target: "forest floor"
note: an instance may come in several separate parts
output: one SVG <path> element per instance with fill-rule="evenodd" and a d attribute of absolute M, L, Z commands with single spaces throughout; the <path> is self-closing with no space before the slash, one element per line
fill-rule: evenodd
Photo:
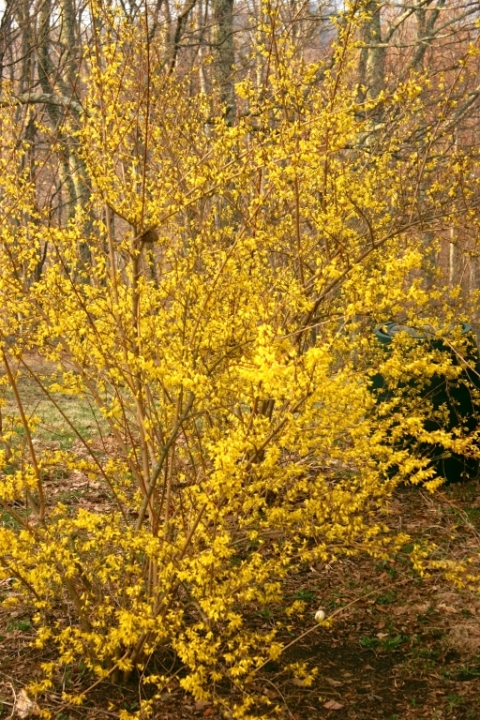
<path fill-rule="evenodd" d="M 286 645 L 312 627 L 311 631 L 285 651 L 287 662 L 307 661 L 319 670 L 312 686 L 307 688 L 276 664 L 270 661 L 257 676 L 255 689 L 266 702 L 260 710 L 273 709 L 266 716 L 283 720 L 415 720 L 480 720 L 480 593 L 454 587 L 440 572 L 423 578 L 411 569 L 407 550 L 387 562 L 375 562 L 368 558 L 344 558 L 331 565 L 319 565 L 304 569 L 288 581 L 286 591 L 290 598 L 304 600 L 307 607 L 303 620 L 282 639 Z M 480 480 L 473 480 L 442 488 L 433 495 L 418 487 L 399 488 L 391 504 L 390 525 L 408 533 L 413 541 L 432 541 L 438 546 L 437 559 L 478 558 L 480 553 Z M 39 663 L 50 660 L 48 649 L 41 651 L 32 646 L 35 633 L 27 608 L 18 607 L 8 611 L 0 605 L 0 718 L 16 717 L 15 704 L 22 690 L 36 675 Z M 138 707 L 139 687 L 135 680 L 125 687 L 104 682 L 89 693 L 85 705 L 78 708 L 63 701 L 62 690 L 80 694 L 93 681 L 74 665 L 57 678 L 55 690 L 38 700 L 41 709 L 48 709 L 56 720 L 90 720 L 117 717 L 121 709 L 133 711 Z M 174 679 L 154 709 L 154 720 L 179 720 L 185 718 L 219 720 L 227 717 L 211 704 L 195 702 Z M 73 505 L 100 509 L 105 502 L 100 485 L 89 481 L 80 472 L 51 481 L 51 492 Z M 276 609 L 265 607 L 251 610 L 251 629 L 272 626 Z M 46 444 L 76 442 L 59 427 L 42 439 Z M 314 614 L 321 607 L 328 616 L 335 612 L 335 620 L 330 628 L 315 623 Z M 158 658 L 159 667 L 176 663 L 175 657 Z M 7 581 L 0 588 L 0 599 L 13 591 Z M 77 419 L 89 429 L 88 412 Z"/>

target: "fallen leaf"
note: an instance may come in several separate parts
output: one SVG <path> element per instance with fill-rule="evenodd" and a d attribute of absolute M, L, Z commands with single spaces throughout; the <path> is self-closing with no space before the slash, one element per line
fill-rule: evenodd
<path fill-rule="evenodd" d="M 333 687 L 339 687 L 343 685 L 343 682 L 327 677 L 324 678 L 329 685 Z"/>
<path fill-rule="evenodd" d="M 442 603 L 438 605 L 438 609 L 441 609 L 448 613 L 455 613 L 457 612 L 456 608 L 451 605 L 448 605 L 444 603 Z"/>
<path fill-rule="evenodd" d="M 334 700 L 330 700 L 326 702 L 325 702 L 323 706 L 325 709 L 334 710 L 341 710 L 344 706 L 344 705 Z"/>
<path fill-rule="evenodd" d="M 23 720 L 32 716 L 36 716 L 40 715 L 40 709 L 37 703 L 29 698 L 25 690 L 23 688 L 16 697 L 15 707 L 14 710 L 18 717 Z"/>
<path fill-rule="evenodd" d="M 206 701 L 198 700 L 197 702 L 196 700 L 195 709 L 198 710 L 202 710 L 210 706 L 211 704 L 210 702 Z"/>
<path fill-rule="evenodd" d="M 412 608 L 412 612 L 413 611 L 417 613 L 426 613 L 431 607 L 431 603 L 429 602 L 425 602 L 423 603 L 419 603 L 415 604 Z"/>

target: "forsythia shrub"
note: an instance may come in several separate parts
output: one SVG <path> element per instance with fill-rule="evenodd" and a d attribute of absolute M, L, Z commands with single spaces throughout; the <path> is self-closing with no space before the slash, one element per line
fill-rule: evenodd
<path fill-rule="evenodd" d="M 301 565 L 360 551 L 384 557 L 406 539 L 390 535 L 382 514 L 399 479 L 432 480 L 424 461 L 391 444 L 391 429 L 399 420 L 377 411 L 368 376 L 373 364 L 391 378 L 400 378 L 408 360 L 411 373 L 424 377 L 449 363 L 399 340 L 387 359 L 375 345 L 372 329 L 378 320 L 400 315 L 448 329 L 451 323 L 439 285 L 425 285 L 425 233 L 456 214 L 455 200 L 445 183 L 458 159 L 436 152 L 441 133 L 428 144 L 415 140 L 415 129 L 431 122 L 422 102 L 423 77 L 410 78 L 394 92 L 358 107 L 350 72 L 358 51 L 354 41 L 356 12 L 346 12 L 332 68 L 297 60 L 274 8 L 268 7 L 257 52 L 270 57 L 263 89 L 244 79 L 236 88 L 241 120 L 229 127 L 207 97 L 160 69 L 140 29 L 112 15 L 112 35 L 94 46 L 85 77 L 84 114 L 61 130 L 73 137 L 92 183 L 89 205 L 79 207 L 68 227 L 56 226 L 47 209 L 37 207 L 32 180 L 24 173 L 12 106 L 2 107 L 0 278 L 2 374 L 3 408 L 0 503 L 11 522 L 0 527 L 1 575 L 16 578 L 17 597 L 34 609 L 38 646 L 54 646 L 56 661 L 44 666 L 45 679 L 33 687 L 38 693 L 51 686 L 55 668 L 81 660 L 99 679 L 141 669 L 158 696 L 170 678 L 149 670 L 148 660 L 162 647 L 173 649 L 186 671 L 180 683 L 198 699 L 212 698 L 228 707 L 232 717 L 248 717 L 256 693 L 249 689 L 256 668 L 282 654 L 276 630 L 248 626 L 248 617 L 255 606 L 283 602 L 283 579 Z M 23 402 L 19 384 L 25 375 L 38 385 L 79 438 L 71 450 L 47 449 L 35 441 L 39 421 Z M 47 479 L 60 470 L 80 470 L 102 485 L 112 512 L 74 508 L 50 495 Z M 114 450 L 99 452 L 61 409 L 62 391 L 96 407 L 113 440 Z M 426 406 L 406 399 L 402 418 L 420 436 Z M 54 386 L 30 367 L 31 353 L 59 367 Z M 39 278 L 34 271 L 47 241 L 49 255 Z M 414 196 L 422 166 L 422 204 Z M 475 454 L 475 438 L 456 439 Z M 226 680 L 243 693 L 221 694 Z M 286 617 L 302 610 L 299 604 L 286 609 Z M 388 478 L 394 464 L 400 473 Z"/>

